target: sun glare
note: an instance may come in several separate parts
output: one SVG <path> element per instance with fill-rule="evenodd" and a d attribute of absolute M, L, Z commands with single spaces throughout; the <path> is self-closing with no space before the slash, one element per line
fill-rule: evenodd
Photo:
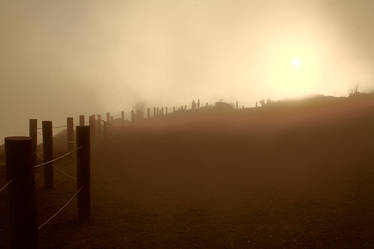
<path fill-rule="evenodd" d="M 297 70 L 301 68 L 301 64 L 302 64 L 300 59 L 296 58 L 293 58 L 291 62 L 291 67 L 295 70 Z"/>

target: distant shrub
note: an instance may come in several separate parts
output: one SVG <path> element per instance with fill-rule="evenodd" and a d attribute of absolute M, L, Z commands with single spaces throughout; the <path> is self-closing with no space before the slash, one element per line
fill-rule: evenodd
<path fill-rule="evenodd" d="M 347 96 L 351 97 L 356 96 L 359 94 L 360 94 L 359 89 L 359 84 L 357 83 L 354 88 L 353 88 L 349 90 L 349 95 Z"/>

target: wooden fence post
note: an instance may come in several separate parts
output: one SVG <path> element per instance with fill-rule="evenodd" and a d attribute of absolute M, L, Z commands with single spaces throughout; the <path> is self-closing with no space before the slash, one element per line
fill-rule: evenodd
<path fill-rule="evenodd" d="M 78 195 L 77 199 L 78 213 L 78 217 L 80 222 L 85 222 L 89 221 L 91 212 L 90 207 L 91 207 L 90 196 L 90 126 L 80 126 L 76 128 L 77 132 L 76 136 L 77 144 L 78 148 L 80 148 L 77 152 L 77 189 L 83 188 Z"/>
<path fill-rule="evenodd" d="M 91 139 L 93 140 L 95 135 L 95 124 L 96 120 L 95 119 L 95 115 L 91 115 L 89 119 L 90 132 Z"/>
<path fill-rule="evenodd" d="M 43 157 L 44 163 L 53 159 L 53 134 L 52 121 L 42 121 L 42 125 L 43 143 Z M 44 171 L 45 187 L 48 188 L 52 188 L 53 186 L 53 168 L 52 164 L 47 164 L 49 165 L 44 166 Z"/>
<path fill-rule="evenodd" d="M 80 115 L 79 118 L 79 124 L 80 126 L 84 126 L 85 124 L 85 116 L 84 115 Z"/>
<path fill-rule="evenodd" d="M 133 110 L 131 110 L 131 121 L 134 122 L 135 120 L 135 114 Z"/>
<path fill-rule="evenodd" d="M 29 136 L 30 136 L 32 140 L 32 144 L 33 164 L 35 165 L 37 161 L 37 119 L 30 119 L 29 122 Z"/>
<path fill-rule="evenodd" d="M 101 124 L 101 115 L 100 114 L 96 117 L 98 117 L 97 122 L 97 133 L 98 137 L 101 137 L 101 131 L 102 133 L 101 129 L 102 131 Z"/>
<path fill-rule="evenodd" d="M 165 116 L 169 115 L 168 114 L 168 107 L 165 107 Z"/>
<path fill-rule="evenodd" d="M 108 127 L 109 123 L 108 122 L 104 122 L 104 126 L 102 127 L 104 127 L 104 131 L 103 134 L 104 138 L 107 138 L 108 134 Z"/>
<path fill-rule="evenodd" d="M 106 120 L 109 124 L 110 120 L 110 112 L 107 112 L 106 115 Z"/>
<path fill-rule="evenodd" d="M 147 108 L 147 119 L 150 119 L 150 108 Z"/>
<path fill-rule="evenodd" d="M 121 113 L 121 117 L 122 127 L 124 124 L 125 118 L 124 111 L 122 111 Z"/>
<path fill-rule="evenodd" d="M 67 120 L 67 147 L 68 151 L 72 151 L 74 148 L 74 126 L 73 122 L 74 122 L 72 117 L 68 117 Z"/>
<path fill-rule="evenodd" d="M 9 199 L 11 243 L 11 249 L 18 249 L 22 248 L 37 249 L 37 243 L 38 234 L 37 225 L 37 216 L 35 198 L 35 186 L 33 168 L 33 152 L 32 145 L 33 141 L 31 137 L 7 137 L 5 140 L 5 146 L 7 179 L 13 181 L 8 187 Z"/>

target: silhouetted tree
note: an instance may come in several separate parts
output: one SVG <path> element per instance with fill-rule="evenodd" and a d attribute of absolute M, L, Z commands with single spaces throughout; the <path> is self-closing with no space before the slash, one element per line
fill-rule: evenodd
<path fill-rule="evenodd" d="M 140 120 L 144 119 L 145 108 L 146 108 L 145 106 L 145 102 L 137 101 L 139 102 L 136 102 L 134 107 L 135 113 L 133 114 L 137 117 L 135 117 L 136 120 Z"/>
<path fill-rule="evenodd" d="M 196 108 L 196 104 L 194 100 L 193 100 L 191 105 L 191 109 L 194 111 Z"/>
<path fill-rule="evenodd" d="M 357 83 L 354 88 L 350 89 L 349 93 L 349 97 L 357 96 L 359 93 L 359 89 L 358 91 L 359 87 L 359 83 Z"/>
<path fill-rule="evenodd" d="M 259 102 L 262 107 L 264 107 L 266 103 L 265 100 L 266 99 L 261 99 Z"/>

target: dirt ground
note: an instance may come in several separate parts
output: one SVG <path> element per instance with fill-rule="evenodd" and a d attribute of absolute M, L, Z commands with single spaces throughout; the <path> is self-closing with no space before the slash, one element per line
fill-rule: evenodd
<path fill-rule="evenodd" d="M 40 249 L 60 248 L 65 249 L 86 248 L 103 249 L 126 248 L 132 249 L 211 248 L 374 248 L 374 101 L 357 103 L 330 105 L 327 110 L 320 106 L 254 111 L 244 111 L 232 113 L 193 113 L 173 116 L 166 119 L 140 122 L 124 127 L 113 127 L 107 139 L 97 141 L 93 149 L 92 168 L 92 220 L 87 224 L 77 223 L 76 203 L 74 203 L 39 233 Z M 39 222 L 50 216 L 75 191 L 75 182 L 56 173 L 56 182 L 54 190 L 43 190 L 41 173 L 37 173 Z M 0 197 L 0 248 L 7 248 L 6 194 L 2 193 Z M 71 174 L 75 173 L 74 165 L 68 162 L 57 166 Z"/>

